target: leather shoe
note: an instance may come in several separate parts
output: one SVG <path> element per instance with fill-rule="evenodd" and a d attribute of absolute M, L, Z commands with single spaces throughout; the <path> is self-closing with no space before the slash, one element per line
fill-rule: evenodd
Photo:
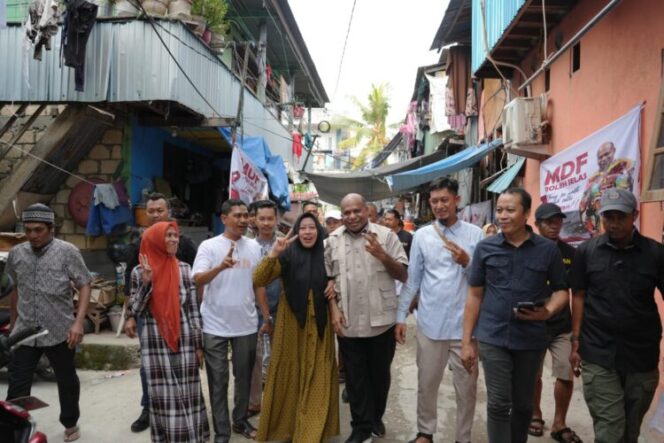
<path fill-rule="evenodd" d="M 384 437 L 386 433 L 386 429 L 384 424 L 382 420 L 380 420 L 375 423 L 374 424 L 372 428 L 372 436 L 380 438 Z"/>
<path fill-rule="evenodd" d="M 137 420 L 134 421 L 131 425 L 131 431 L 135 433 L 141 432 L 145 430 L 149 427 L 150 423 L 150 417 L 148 408 L 143 408 L 141 413 Z"/>
<path fill-rule="evenodd" d="M 358 429 L 353 429 L 352 433 L 345 443 L 364 443 L 373 441 L 369 432 Z"/>

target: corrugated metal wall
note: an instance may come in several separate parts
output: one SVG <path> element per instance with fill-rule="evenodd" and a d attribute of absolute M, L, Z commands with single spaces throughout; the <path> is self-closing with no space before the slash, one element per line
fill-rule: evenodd
<path fill-rule="evenodd" d="M 41 62 L 32 59 L 32 49 L 24 50 L 24 29 L 16 26 L 0 29 L 0 55 L 3 61 L 0 65 L 0 102 L 132 102 L 156 100 L 177 102 L 202 115 L 209 116 L 235 117 L 241 83 L 218 58 L 214 56 L 201 41 L 180 22 L 159 21 L 158 31 L 175 57 L 199 90 L 212 105 L 218 116 L 204 101 L 173 61 L 148 22 L 135 20 L 124 22 L 97 22 L 90 37 L 86 51 L 85 92 L 76 92 L 74 88 L 74 70 L 60 64 L 60 34 L 52 39 L 53 50 L 45 52 Z M 244 89 L 244 116 L 248 135 L 265 137 L 273 153 L 282 155 L 286 161 L 293 161 L 290 134 L 252 93 Z"/>
<path fill-rule="evenodd" d="M 493 48 L 505 30 L 516 16 L 518 12 L 527 0 L 484 0 L 485 6 L 485 10 L 487 41 L 490 49 Z M 472 71 L 476 72 L 480 67 L 486 58 L 486 54 L 483 33 L 483 20 L 481 10 L 481 0 L 472 0 Z"/>

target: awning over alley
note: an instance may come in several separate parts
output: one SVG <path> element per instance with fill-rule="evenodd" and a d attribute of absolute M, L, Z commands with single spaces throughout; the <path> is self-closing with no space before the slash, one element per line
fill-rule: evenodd
<path fill-rule="evenodd" d="M 502 193 L 504 190 L 508 189 L 525 163 L 525 157 L 519 157 L 517 161 L 513 165 L 508 168 L 487 188 L 487 191 L 498 194 Z"/>
<path fill-rule="evenodd" d="M 469 167 L 473 165 L 479 161 L 489 153 L 502 145 L 502 140 L 498 139 L 494 141 L 477 146 L 469 147 L 455 154 L 425 166 L 395 173 L 386 177 L 387 182 L 394 193 L 403 192 L 429 182 L 441 176 L 447 175 Z"/>
<path fill-rule="evenodd" d="M 368 201 L 375 201 L 397 195 L 403 191 L 397 191 L 391 190 L 386 181 L 386 177 L 390 175 L 419 168 L 441 160 L 445 155 L 445 151 L 438 151 L 431 154 L 419 157 L 397 164 L 384 166 L 371 170 L 354 172 L 346 174 L 323 174 L 305 173 L 306 177 L 314 183 L 320 199 L 331 204 L 338 204 L 346 194 L 354 192 L 362 194 Z"/>

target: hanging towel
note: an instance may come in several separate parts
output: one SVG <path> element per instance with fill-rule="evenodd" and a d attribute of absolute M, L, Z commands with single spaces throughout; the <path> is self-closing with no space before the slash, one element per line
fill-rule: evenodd
<path fill-rule="evenodd" d="M 103 204 L 106 208 L 110 209 L 114 209 L 120 205 L 119 197 L 113 184 L 99 184 L 95 185 L 94 194 L 94 199 L 95 205 Z"/>

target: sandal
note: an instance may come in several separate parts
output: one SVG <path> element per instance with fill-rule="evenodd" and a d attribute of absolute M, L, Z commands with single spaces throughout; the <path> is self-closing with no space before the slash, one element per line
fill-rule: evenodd
<path fill-rule="evenodd" d="M 538 437 L 543 436 L 544 431 L 544 427 L 545 421 L 540 418 L 532 418 L 528 430 L 528 434 L 534 436 Z"/>
<path fill-rule="evenodd" d="M 248 439 L 255 439 L 257 433 L 257 429 L 246 419 L 233 423 L 232 428 L 233 432 L 241 434 Z"/>
<path fill-rule="evenodd" d="M 552 438 L 559 442 L 564 443 L 584 443 L 578 436 L 575 432 L 568 427 L 566 427 L 554 432 L 552 431 L 550 434 Z"/>
<path fill-rule="evenodd" d="M 420 432 L 418 432 L 415 439 L 409 441 L 408 443 L 417 443 L 417 441 L 419 438 L 423 438 L 427 439 L 429 443 L 433 443 L 433 435 Z"/>
<path fill-rule="evenodd" d="M 73 428 L 65 429 L 64 434 L 63 441 L 66 442 L 72 442 L 78 440 L 80 437 L 80 431 L 78 426 L 74 426 Z"/>

